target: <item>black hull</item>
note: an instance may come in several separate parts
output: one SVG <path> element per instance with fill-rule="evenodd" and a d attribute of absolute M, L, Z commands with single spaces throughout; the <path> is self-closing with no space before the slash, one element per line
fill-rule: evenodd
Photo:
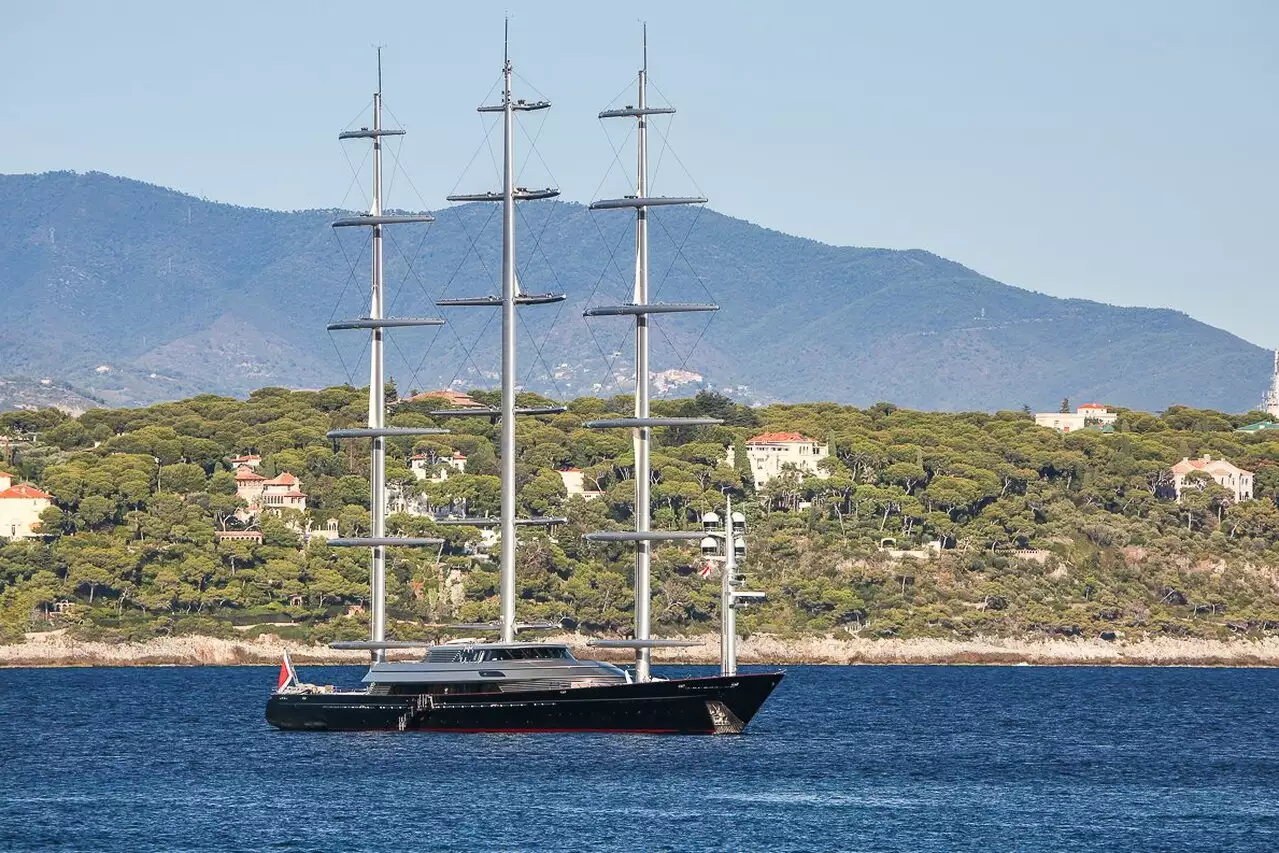
<path fill-rule="evenodd" d="M 783 677 L 781 671 L 728 677 L 692 678 L 590 687 L 499 693 L 439 695 L 374 695 L 366 693 L 275 693 L 268 699 L 266 721 L 282 730 L 366 731 L 371 730 L 465 732 L 600 732 L 674 734 L 740 733 Z"/>

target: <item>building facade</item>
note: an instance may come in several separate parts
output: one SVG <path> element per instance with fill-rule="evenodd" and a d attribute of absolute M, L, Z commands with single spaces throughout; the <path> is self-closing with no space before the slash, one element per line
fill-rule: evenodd
<path fill-rule="evenodd" d="M 1253 499 L 1253 472 L 1239 468 L 1227 460 L 1223 459 L 1214 460 L 1206 454 L 1200 458 L 1192 460 L 1185 458 L 1170 468 L 1174 478 L 1174 488 L 1177 500 L 1180 500 L 1187 476 L 1193 472 L 1201 472 L 1209 475 L 1219 485 L 1233 492 L 1236 502 Z"/>
<path fill-rule="evenodd" d="M 789 464 L 802 476 L 810 475 L 822 479 L 829 477 L 829 472 L 819 467 L 819 463 L 829 456 L 829 445 L 823 445 L 811 438 L 795 432 L 762 433 L 746 441 L 746 454 L 756 488 L 760 488 L 779 475 Z M 729 447 L 727 462 L 730 466 L 735 464 L 735 450 Z"/>
<path fill-rule="evenodd" d="M 247 465 L 241 465 L 235 472 L 237 496 L 246 502 L 247 508 L 244 512 L 245 516 L 259 513 L 265 509 L 275 510 L 292 509 L 305 511 L 307 507 L 305 494 L 302 490 L 300 481 L 289 472 L 282 472 L 279 476 L 270 479 L 258 474 Z"/>
<path fill-rule="evenodd" d="M 435 482 L 441 482 L 448 479 L 451 473 L 465 473 L 467 456 L 459 452 L 454 452 L 451 457 L 441 457 L 428 454 L 418 454 L 410 457 L 409 464 L 410 469 L 419 481 L 430 479 Z M 432 473 L 432 469 L 437 465 L 443 466 Z"/>
<path fill-rule="evenodd" d="M 1101 428 L 1112 426 L 1117 418 L 1117 413 L 1111 413 L 1106 406 L 1096 403 L 1087 403 L 1076 408 L 1076 413 L 1038 413 L 1034 415 L 1036 425 L 1051 428 L 1063 433 L 1075 432 L 1090 426 Z"/>
<path fill-rule="evenodd" d="M 602 492 L 595 490 L 586 490 L 584 482 L 584 473 L 579 469 L 574 467 L 558 470 L 568 496 L 580 496 L 587 500 L 591 500 L 600 496 Z"/>
<path fill-rule="evenodd" d="M 29 483 L 15 483 L 13 475 L 0 471 L 0 539 L 10 539 L 31 538 L 39 535 L 40 514 L 52 505 L 52 496 L 38 489 Z"/>

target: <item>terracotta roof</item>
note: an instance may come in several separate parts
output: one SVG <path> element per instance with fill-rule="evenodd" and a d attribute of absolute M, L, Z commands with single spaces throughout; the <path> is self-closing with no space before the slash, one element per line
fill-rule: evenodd
<path fill-rule="evenodd" d="M 764 433 L 751 438 L 746 443 L 747 445 L 756 444 L 799 443 L 815 443 L 815 440 L 796 432 L 777 432 L 773 433 Z"/>
<path fill-rule="evenodd" d="M 1103 410 L 1107 408 L 1105 405 L 1097 403 L 1087 403 L 1077 407 L 1077 410 L 1094 409 L 1101 409 Z"/>
<path fill-rule="evenodd" d="M 1253 472 L 1239 468 L 1228 460 L 1222 459 L 1201 458 L 1193 459 L 1184 458 L 1179 462 L 1173 465 L 1171 469 L 1174 474 L 1186 474 L 1192 471 L 1202 471 L 1210 473 L 1227 472 L 1231 473 L 1238 472 L 1242 474 L 1252 474 Z"/>
<path fill-rule="evenodd" d="M 301 498 L 305 498 L 306 494 L 295 489 L 288 492 L 284 493 L 283 497 Z"/>
<path fill-rule="evenodd" d="M 53 496 L 42 491 L 28 483 L 22 483 L 11 487 L 0 492 L 0 499 L 52 499 Z"/>
<path fill-rule="evenodd" d="M 559 469 L 561 473 L 580 473 L 581 469 L 574 467 L 568 467 L 563 469 Z"/>
<path fill-rule="evenodd" d="M 455 408 L 483 408 L 483 404 L 465 393 L 445 389 L 420 393 L 403 399 L 396 402 L 420 402 L 432 399 L 439 399 Z"/>
<path fill-rule="evenodd" d="M 241 466 L 236 469 L 235 478 L 238 481 L 252 481 L 254 480 L 263 481 L 267 479 L 263 476 L 258 474 L 246 466 Z"/>
<path fill-rule="evenodd" d="M 260 461 L 262 457 L 259 455 L 243 455 L 232 458 L 232 463 L 241 462 L 245 462 L 253 460 Z"/>
<path fill-rule="evenodd" d="M 412 456 L 411 455 L 410 460 L 423 460 L 428 458 L 426 454 L 416 454 Z"/>
<path fill-rule="evenodd" d="M 466 455 L 460 452 L 456 452 L 452 455 L 454 459 L 459 459 L 463 460 L 468 459 Z"/>
<path fill-rule="evenodd" d="M 283 472 L 276 477 L 265 481 L 264 485 L 282 485 L 291 486 L 299 484 L 297 478 L 289 472 Z"/>

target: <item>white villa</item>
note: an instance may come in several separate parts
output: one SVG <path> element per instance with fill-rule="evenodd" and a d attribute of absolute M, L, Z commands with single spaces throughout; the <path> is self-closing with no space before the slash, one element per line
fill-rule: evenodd
<path fill-rule="evenodd" d="M 38 535 L 40 513 L 52 505 L 52 496 L 38 489 L 29 483 L 20 483 L 15 485 L 13 475 L 0 470 L 0 539 L 32 538 Z"/>
<path fill-rule="evenodd" d="M 584 485 L 584 473 L 579 469 L 574 467 L 558 470 L 568 496 L 580 496 L 589 501 L 602 495 L 602 492 L 595 490 L 587 490 Z"/>
<path fill-rule="evenodd" d="M 410 468 L 419 481 L 430 479 L 435 482 L 441 482 L 448 479 L 450 472 L 465 473 L 467 457 L 460 452 L 456 452 L 450 457 L 439 457 L 428 454 L 418 454 L 410 457 Z M 436 463 L 444 466 L 432 475 L 431 469 Z"/>
<path fill-rule="evenodd" d="M 1206 454 L 1200 458 L 1192 460 L 1185 458 L 1171 467 L 1171 471 L 1174 477 L 1174 487 L 1178 501 L 1188 474 L 1197 471 L 1210 475 L 1215 482 L 1234 493 L 1236 502 L 1253 499 L 1253 472 L 1239 468 L 1227 460 L 1223 459 L 1214 460 Z"/>
<path fill-rule="evenodd" d="M 819 467 L 818 463 L 829 456 L 829 445 L 819 444 L 816 440 L 794 432 L 779 432 L 756 435 L 746 442 L 746 453 L 756 488 L 762 487 L 770 480 L 780 474 L 785 466 L 792 465 L 802 476 L 810 474 L 820 479 L 829 478 L 829 472 Z M 735 449 L 728 447 L 727 465 L 735 465 Z"/>
<path fill-rule="evenodd" d="M 1096 403 L 1088 403 L 1077 407 L 1076 413 L 1035 413 L 1035 425 L 1047 427 L 1066 433 L 1082 430 L 1087 426 L 1103 427 L 1113 425 L 1119 414 L 1110 412 L 1106 406 Z"/>

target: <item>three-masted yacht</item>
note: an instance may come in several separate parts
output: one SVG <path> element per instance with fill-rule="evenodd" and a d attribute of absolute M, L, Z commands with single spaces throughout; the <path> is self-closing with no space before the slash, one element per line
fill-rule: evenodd
<path fill-rule="evenodd" d="M 637 217 L 637 276 L 634 302 L 587 313 L 635 316 L 637 332 L 636 418 L 589 423 L 596 428 L 624 427 L 636 430 L 637 482 L 636 532 L 589 534 L 593 540 L 636 542 L 636 639 L 599 643 L 637 649 L 636 675 L 604 662 L 576 659 L 566 644 L 517 641 L 519 631 L 555 627 L 517 622 L 515 574 L 518 528 L 557 524 L 564 518 L 516 518 L 515 471 L 515 417 L 557 413 L 559 408 L 521 408 L 516 405 L 516 308 L 563 301 L 563 293 L 524 294 L 516 276 L 515 203 L 554 197 L 558 190 L 515 187 L 514 127 L 518 113 L 548 109 L 547 101 L 516 100 L 512 93 L 513 70 L 508 51 L 503 64 L 502 103 L 478 109 L 502 114 L 504 159 L 502 191 L 450 196 L 450 202 L 500 202 L 503 214 L 501 295 L 438 300 L 437 306 L 501 308 L 502 314 L 501 408 L 436 411 L 435 417 L 485 416 L 500 420 L 501 493 L 500 536 L 500 621 L 494 625 L 456 626 L 461 630 L 497 630 L 498 642 L 454 641 L 437 645 L 389 640 L 385 637 L 385 547 L 439 544 L 439 540 L 387 537 L 385 529 L 384 437 L 440 433 L 445 430 L 393 428 L 383 423 L 381 332 L 391 326 L 440 324 L 440 320 L 382 318 L 381 228 L 386 225 L 428 220 L 426 216 L 385 216 L 381 210 L 381 137 L 399 132 L 380 128 L 380 88 L 374 99 L 374 129 L 342 133 L 341 137 L 373 140 L 374 201 L 370 214 L 338 220 L 334 225 L 372 227 L 373 253 L 371 316 L 329 326 L 372 330 L 372 363 L 368 428 L 333 431 L 332 437 L 372 439 L 373 522 L 370 537 L 332 540 L 330 545 L 371 548 L 372 615 L 369 641 L 333 643 L 336 648 L 369 650 L 374 657 L 361 690 L 349 691 L 301 683 L 287 662 L 266 710 L 268 723 L 282 729 L 343 730 L 381 729 L 468 732 L 622 732 L 702 734 L 740 733 L 782 678 L 781 672 L 664 680 L 652 678 L 650 649 L 670 642 L 650 638 L 648 548 L 653 541 L 699 539 L 703 534 L 651 532 L 648 521 L 648 429 L 658 426 L 716 423 L 706 419 L 653 419 L 648 414 L 647 316 L 680 308 L 647 301 L 647 206 L 696 201 L 646 198 L 646 116 L 662 111 L 645 108 L 645 70 L 640 73 L 639 107 L 601 114 L 639 119 L 639 191 L 636 197 L 596 203 L 595 208 L 635 209 Z M 394 663 L 385 659 L 387 649 L 424 648 L 421 660 Z M 456 519 L 453 524 L 492 525 L 490 519 Z M 712 310 L 715 306 L 684 306 L 683 310 Z"/>

